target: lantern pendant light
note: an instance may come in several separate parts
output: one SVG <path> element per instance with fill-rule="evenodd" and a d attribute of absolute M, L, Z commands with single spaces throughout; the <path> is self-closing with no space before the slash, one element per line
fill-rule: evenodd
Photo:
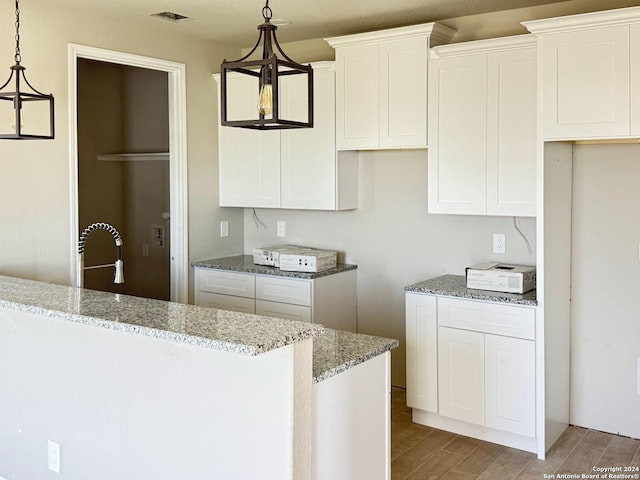
<path fill-rule="evenodd" d="M 6 119 L 12 132 L 5 134 L 0 134 L 0 139 L 13 139 L 17 140 L 32 139 L 54 139 L 54 97 L 50 94 L 44 94 L 35 89 L 27 80 L 24 72 L 26 68 L 21 65 L 20 38 L 20 19 L 19 0 L 15 0 L 15 7 L 16 20 L 15 27 L 15 37 L 16 43 L 14 59 L 16 64 L 10 67 L 11 73 L 8 80 L 0 87 L 0 101 L 6 101 L 11 102 L 11 117 Z M 26 122 L 34 122 L 33 118 L 25 119 L 23 108 L 33 102 L 48 102 L 49 122 L 49 134 L 28 134 L 22 133 Z M 24 87 L 28 87 L 29 91 L 24 91 Z M 4 128 L 0 128 L 0 132 L 4 131 Z"/>
<path fill-rule="evenodd" d="M 226 126 L 263 130 L 301 128 L 313 128 L 313 72 L 311 66 L 297 63 L 289 58 L 283 51 L 278 42 L 276 35 L 277 26 L 271 23 L 272 13 L 268 0 L 261 11 L 265 22 L 257 27 L 260 33 L 257 43 L 249 53 L 240 59 L 233 61 L 224 60 L 221 65 L 221 125 Z M 228 114 L 233 108 L 229 103 L 237 100 L 229 97 L 229 72 L 252 79 L 259 96 L 255 109 L 255 115 L 251 115 L 247 118 L 230 120 Z M 306 102 L 307 108 L 306 118 L 293 120 L 282 118 L 280 109 L 281 89 L 286 87 L 281 80 L 281 76 L 300 75 L 304 81 L 306 96 L 298 101 Z M 249 60 L 258 49 L 262 42 L 262 54 L 260 59 Z"/>

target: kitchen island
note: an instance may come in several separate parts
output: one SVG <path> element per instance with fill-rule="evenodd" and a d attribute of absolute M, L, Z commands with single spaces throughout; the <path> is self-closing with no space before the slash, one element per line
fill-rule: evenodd
<path fill-rule="evenodd" d="M 60 469 L 61 478 L 213 478 L 308 479 L 335 478 L 334 467 L 340 468 L 344 478 L 389 478 L 389 352 L 398 341 L 326 329 L 318 325 L 75 288 L 0 276 L 0 408 L 0 476 L 7 478 L 44 478 L 49 470 Z M 360 436 L 369 437 L 369 444 L 380 447 L 383 459 L 373 473 L 358 462 L 364 453 L 355 440 Z M 48 441 L 61 445 L 60 463 L 48 464 Z M 353 404 L 364 400 L 376 406 L 372 409 Z M 341 416 L 354 422 L 337 422 L 332 419 Z M 370 413 L 352 415 L 359 409 Z"/>

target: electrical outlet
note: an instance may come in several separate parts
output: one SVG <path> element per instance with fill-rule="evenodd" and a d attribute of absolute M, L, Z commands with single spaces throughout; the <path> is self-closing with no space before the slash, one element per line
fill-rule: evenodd
<path fill-rule="evenodd" d="M 638 357 L 637 360 L 637 395 L 640 396 L 640 357 Z"/>
<path fill-rule="evenodd" d="M 229 235 L 229 222 L 225 220 L 224 220 L 220 222 L 220 236 L 223 237 L 228 237 Z"/>
<path fill-rule="evenodd" d="M 283 221 L 277 221 L 276 226 L 276 233 L 277 237 L 285 237 L 286 235 L 286 223 Z"/>
<path fill-rule="evenodd" d="M 48 443 L 48 469 L 56 473 L 60 473 L 61 455 L 61 445 L 55 441 L 49 440 Z"/>
<path fill-rule="evenodd" d="M 505 234 L 493 234 L 493 253 L 498 254 L 505 254 L 506 252 L 506 241 Z"/>

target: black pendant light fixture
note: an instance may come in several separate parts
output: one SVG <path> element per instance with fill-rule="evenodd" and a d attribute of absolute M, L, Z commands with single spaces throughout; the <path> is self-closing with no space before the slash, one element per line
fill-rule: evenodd
<path fill-rule="evenodd" d="M 15 7 L 16 20 L 15 25 L 15 37 L 16 43 L 14 59 L 16 64 L 10 67 L 11 73 L 8 80 L 0 87 L 0 101 L 6 101 L 11 102 L 11 115 L 7 122 L 11 131 L 5 134 L 0 133 L 0 139 L 13 139 L 17 140 L 32 139 L 54 139 L 54 97 L 50 94 L 44 94 L 35 89 L 27 80 L 24 72 L 26 68 L 21 65 L 20 38 L 20 19 L 19 0 L 15 0 Z M 37 116 L 42 115 L 48 110 L 49 120 L 49 133 L 40 134 L 24 133 L 26 121 L 37 123 L 32 117 L 29 121 L 25 119 L 24 110 L 27 106 L 35 106 L 39 108 L 29 109 L 32 114 Z M 0 132 L 5 131 L 1 127 Z M 26 86 L 29 90 L 25 91 Z"/>
<path fill-rule="evenodd" d="M 292 60 L 284 53 L 277 40 L 276 34 L 277 26 L 271 23 L 272 11 L 267 0 L 262 10 L 264 22 L 257 27 L 260 33 L 257 43 L 247 55 L 236 61 L 223 61 L 221 65 L 221 125 L 227 126 L 263 130 L 299 128 L 313 128 L 313 72 L 311 66 L 299 64 Z M 230 71 L 253 79 L 258 96 L 254 117 L 237 119 L 229 120 L 228 115 L 233 106 L 228 103 L 234 101 L 228 94 L 229 79 L 228 75 Z M 289 75 L 303 75 L 306 86 L 306 98 L 295 101 L 307 102 L 307 118 L 294 120 L 282 118 L 280 110 L 280 101 L 283 86 L 280 78 Z M 258 49 L 262 42 L 262 54 L 260 59 L 249 60 Z"/>

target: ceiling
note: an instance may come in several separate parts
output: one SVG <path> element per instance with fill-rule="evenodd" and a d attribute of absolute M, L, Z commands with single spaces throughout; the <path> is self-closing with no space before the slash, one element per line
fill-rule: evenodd
<path fill-rule="evenodd" d="M 281 43 L 349 34 L 480 14 L 556 3 L 558 0 L 325 0 L 312 2 L 303 0 L 270 0 L 274 20 L 284 18 L 291 21 L 290 25 L 278 28 L 278 36 Z M 146 24 L 241 47 L 251 47 L 257 39 L 256 25 L 263 22 L 261 12 L 265 0 L 46 0 L 49 5 L 56 4 L 64 8 L 93 11 L 101 16 L 126 17 L 134 23 Z M 571 0 L 562 2 L 565 11 L 573 13 L 611 8 L 636 4 L 640 2 L 611 0 Z M 163 11 L 169 11 L 190 17 L 186 22 L 174 23 L 149 16 Z"/>

